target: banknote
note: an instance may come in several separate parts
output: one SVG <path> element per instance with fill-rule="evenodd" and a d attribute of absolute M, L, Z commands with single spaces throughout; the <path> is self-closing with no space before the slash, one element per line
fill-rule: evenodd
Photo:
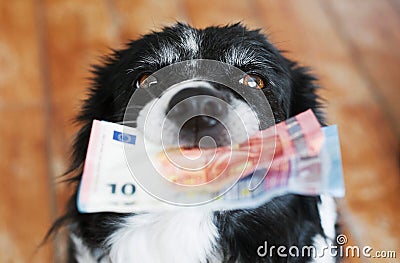
<path fill-rule="evenodd" d="M 332 126 L 321 128 L 313 114 L 309 111 L 270 128 L 276 132 L 260 131 L 247 141 L 237 145 L 212 149 L 166 149 L 158 146 L 144 147 L 143 142 L 143 135 L 134 128 L 103 121 L 94 121 L 77 201 L 79 211 L 84 213 L 99 212 L 142 212 L 176 208 L 178 206 L 189 206 L 198 205 L 207 206 L 211 209 L 235 209 L 256 207 L 281 194 L 290 193 L 313 195 L 324 193 L 339 197 L 344 196 L 344 190 L 338 134 L 336 126 Z M 183 170 L 181 166 L 171 165 L 167 162 L 171 156 L 181 158 L 182 154 L 187 157 L 209 164 L 200 169 L 190 170 L 190 161 Z M 211 187 L 202 187 L 215 179 L 216 175 L 222 179 Z M 273 160 L 265 161 L 264 154 L 271 155 L 270 151 L 275 151 Z M 224 159 L 228 151 L 231 158 Z M 215 163 L 209 161 L 210 155 Z M 152 159 L 149 163 L 148 158 Z"/>
<path fill-rule="evenodd" d="M 155 165 L 157 165 L 159 173 L 172 182 L 182 185 L 203 185 L 209 188 L 219 188 L 233 180 L 240 179 L 240 177 L 245 176 L 258 169 L 268 169 L 273 160 L 275 164 L 290 159 L 293 155 L 302 156 L 314 156 L 320 151 L 323 141 L 324 136 L 319 123 L 314 114 L 309 110 L 265 130 L 257 132 L 244 142 L 232 146 L 220 147 L 213 149 L 180 149 L 178 148 L 166 149 L 157 154 Z M 233 175 L 240 174 L 239 178 Z M 200 169 L 194 169 L 197 167 L 203 167 Z M 195 158 L 195 162 L 191 161 Z"/>

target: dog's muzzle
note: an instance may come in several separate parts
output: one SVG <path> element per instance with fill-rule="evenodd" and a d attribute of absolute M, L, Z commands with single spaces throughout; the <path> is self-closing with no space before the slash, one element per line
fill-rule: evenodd
<path fill-rule="evenodd" d="M 224 123 L 229 112 L 228 102 L 228 96 L 223 91 L 210 87 L 202 86 L 200 83 L 192 82 L 191 87 L 186 87 L 178 92 L 170 99 L 166 112 L 166 117 L 179 128 L 179 139 L 187 142 L 190 137 L 194 145 L 192 146 L 200 146 L 201 139 L 207 137 L 211 137 L 214 142 L 208 146 L 207 140 L 203 141 L 201 147 L 211 147 L 223 145 L 224 141 L 220 138 L 225 138 L 227 133 Z"/>

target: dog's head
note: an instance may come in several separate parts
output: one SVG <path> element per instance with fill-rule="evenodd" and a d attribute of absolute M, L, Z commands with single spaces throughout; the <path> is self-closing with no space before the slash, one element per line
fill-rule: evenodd
<path fill-rule="evenodd" d="M 142 129 L 146 126 L 146 134 L 156 140 L 161 126 L 165 127 L 164 137 L 166 144 L 178 144 L 189 147 L 198 146 L 202 137 L 207 136 L 213 137 L 217 145 L 227 145 L 228 132 L 237 141 L 242 140 L 240 132 L 234 132 L 239 118 L 232 118 L 232 109 L 241 120 L 248 132 L 266 128 L 269 124 L 262 111 L 257 99 L 248 101 L 242 98 L 256 89 L 260 97 L 269 103 L 275 122 L 278 122 L 311 108 L 322 123 L 314 77 L 308 74 L 306 69 L 287 59 L 257 30 L 249 30 L 240 24 L 221 27 L 210 27 L 203 29 L 197 29 L 178 23 L 159 32 L 154 32 L 130 43 L 127 49 L 115 52 L 106 60 L 104 65 L 95 67 L 94 83 L 79 120 L 85 123 L 77 139 L 75 150 L 75 169 L 83 162 L 89 138 L 91 123 L 94 119 L 106 120 L 113 122 L 122 122 L 126 113 L 130 113 L 128 121 Z M 190 68 L 188 61 L 196 61 L 200 59 L 219 61 L 224 63 L 244 74 L 228 74 L 217 76 L 227 82 L 237 84 L 235 90 L 220 82 L 197 77 Z M 146 103 L 131 106 L 132 95 L 139 91 L 150 96 Z M 172 69 L 175 74 L 152 74 L 182 61 L 180 70 Z M 164 83 L 165 92 L 153 96 L 151 89 L 155 83 Z M 207 73 L 201 74 L 212 74 L 216 71 L 212 69 Z M 177 76 L 188 73 L 180 80 Z"/>

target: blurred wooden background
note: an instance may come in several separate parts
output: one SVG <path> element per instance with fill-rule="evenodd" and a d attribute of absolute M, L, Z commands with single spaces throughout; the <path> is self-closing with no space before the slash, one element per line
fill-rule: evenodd
<path fill-rule="evenodd" d="M 351 244 L 368 245 L 377 250 L 397 250 L 397 258 L 400 258 L 400 208 L 399 204 L 400 180 L 399 165 L 400 101 L 400 1 L 390 0 L 327 0 L 281 1 L 255 0 L 247 1 L 145 0 L 132 1 L 112 0 L 60 0 L 12 1 L 0 0 L 0 219 L 0 262 L 60 262 L 65 249 L 59 239 L 35 250 L 54 218 L 62 212 L 68 192 L 63 185 L 55 184 L 55 179 L 66 170 L 72 138 L 77 128 L 71 124 L 88 85 L 89 65 L 98 62 L 99 56 L 109 52 L 109 47 L 120 48 L 130 39 L 178 20 L 200 27 L 243 21 L 252 28 L 261 28 L 279 48 L 288 51 L 288 56 L 312 67 L 324 88 L 320 93 L 327 99 L 327 110 L 330 123 L 339 125 L 347 193 L 346 198 L 340 201 L 340 210 L 345 231 Z M 394 259 L 347 259 L 347 262 L 396 262 Z"/>

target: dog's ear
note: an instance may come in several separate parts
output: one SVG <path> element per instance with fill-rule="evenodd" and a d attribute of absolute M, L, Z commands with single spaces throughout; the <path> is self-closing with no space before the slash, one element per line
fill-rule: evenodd
<path fill-rule="evenodd" d="M 325 118 L 324 118 L 322 101 L 321 97 L 317 93 L 318 89 L 320 88 L 317 83 L 317 78 L 311 74 L 309 68 L 300 66 L 294 62 L 290 62 L 291 76 L 291 95 L 290 112 L 290 116 L 296 115 L 309 109 L 312 109 L 321 124 L 325 126 Z"/>

